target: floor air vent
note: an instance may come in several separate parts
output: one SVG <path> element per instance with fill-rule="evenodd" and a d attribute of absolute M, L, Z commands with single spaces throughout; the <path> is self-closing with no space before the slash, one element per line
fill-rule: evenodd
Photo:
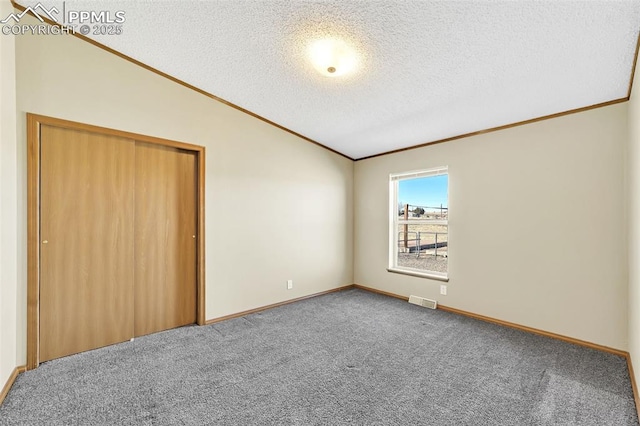
<path fill-rule="evenodd" d="M 432 309 L 436 309 L 437 307 L 437 301 L 416 296 L 412 295 L 409 298 L 409 303 L 425 307 Z"/>

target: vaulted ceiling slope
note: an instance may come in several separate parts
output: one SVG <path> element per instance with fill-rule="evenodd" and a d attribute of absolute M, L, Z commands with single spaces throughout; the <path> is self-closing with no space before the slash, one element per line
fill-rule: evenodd
<path fill-rule="evenodd" d="M 43 6 L 61 11 L 125 11 L 121 35 L 95 35 L 89 32 L 88 37 L 154 68 L 355 159 L 619 99 L 627 97 L 640 25 L 640 0 L 461 1 L 414 1 L 392 0 L 364 1 L 217 0 L 203 1 L 41 1 Z M 309 43 L 326 37 L 343 39 L 355 52 L 358 63 L 353 73 L 333 78 L 319 74 L 308 59 Z M 33 6 L 33 2 L 18 0 L 22 6 Z"/>

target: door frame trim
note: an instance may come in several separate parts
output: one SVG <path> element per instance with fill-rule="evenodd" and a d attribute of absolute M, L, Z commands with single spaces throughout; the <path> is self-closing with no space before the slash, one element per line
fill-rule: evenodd
<path fill-rule="evenodd" d="M 205 314 L 205 147 L 197 145 L 81 123 L 31 113 L 27 113 L 27 366 L 27 371 L 39 366 L 39 328 L 40 324 L 39 311 L 40 285 L 40 157 L 40 129 L 43 124 L 56 127 L 89 132 L 131 139 L 137 141 L 181 149 L 193 152 L 197 158 L 197 211 L 196 294 L 196 324 L 206 325 Z"/>

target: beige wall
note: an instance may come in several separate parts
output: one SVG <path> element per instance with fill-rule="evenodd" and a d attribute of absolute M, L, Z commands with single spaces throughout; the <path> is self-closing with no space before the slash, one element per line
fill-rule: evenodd
<path fill-rule="evenodd" d="M 637 70 L 630 101 L 628 105 L 628 124 L 629 140 L 627 158 L 628 188 L 628 248 L 629 270 L 629 292 L 628 296 L 629 306 L 629 349 L 636 377 L 636 382 L 640 385 L 640 87 L 640 80 L 637 76 Z"/>
<path fill-rule="evenodd" d="M 627 135 L 625 103 L 423 148 L 356 162 L 355 167 L 355 283 L 406 296 L 413 294 L 435 299 L 444 305 L 624 350 L 627 346 L 627 267 L 625 229 L 624 152 Z M 448 296 L 439 295 L 439 281 L 394 274 L 386 271 L 388 259 L 388 178 L 390 173 L 428 168 L 449 165 L 450 210 Z"/>
<path fill-rule="evenodd" d="M 0 390 L 16 366 L 16 292 L 18 279 L 17 260 L 17 168 L 16 145 L 15 41 L 15 37 L 7 35 L 0 35 L 0 349 Z M 14 10 L 8 0 L 0 0 L 0 18 L 8 15 Z"/>
<path fill-rule="evenodd" d="M 19 159 L 19 172 L 25 175 L 25 113 L 30 112 L 206 146 L 206 317 L 210 319 L 353 283 L 352 211 L 353 162 L 167 80 L 71 36 L 25 36 L 17 39 Z M 26 185 L 22 179 L 19 191 L 20 242 L 26 239 L 24 228 Z M 21 315 L 17 330 L 21 339 L 25 334 L 25 318 Z M 25 305 L 25 281 L 20 283 L 19 305 Z M 26 268 L 25 252 L 23 247 L 20 254 L 21 268 Z M 286 290 L 286 279 L 294 279 L 294 290 Z M 25 355 L 20 353 L 19 362 L 24 363 Z"/>

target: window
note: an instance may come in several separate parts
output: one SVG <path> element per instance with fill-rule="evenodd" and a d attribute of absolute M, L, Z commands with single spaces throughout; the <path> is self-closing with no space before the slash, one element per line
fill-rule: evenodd
<path fill-rule="evenodd" d="M 448 219 L 449 215 L 448 200 L 448 167 L 441 167 L 433 169 L 390 175 L 390 224 L 389 271 L 444 280 L 448 280 Z"/>

